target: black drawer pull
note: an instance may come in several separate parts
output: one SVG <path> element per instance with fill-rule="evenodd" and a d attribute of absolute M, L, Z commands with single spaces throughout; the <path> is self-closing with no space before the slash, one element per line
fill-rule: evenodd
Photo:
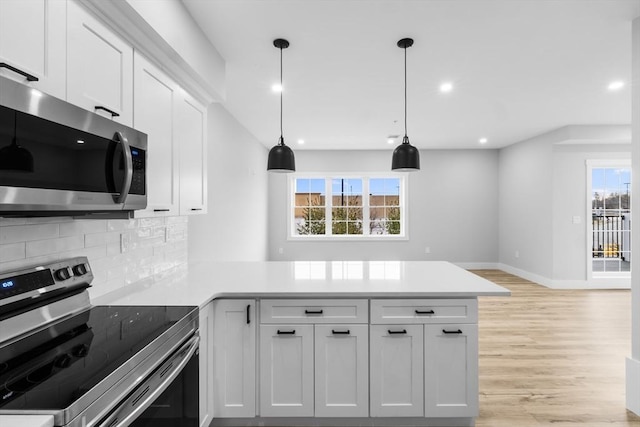
<path fill-rule="evenodd" d="M 432 310 L 421 311 L 419 310 L 415 310 L 415 314 L 419 315 L 428 314 L 434 314 L 436 313 Z"/>
<path fill-rule="evenodd" d="M 388 333 L 391 334 L 405 334 L 407 333 L 406 329 L 401 329 L 403 330 L 388 330 Z"/>
<path fill-rule="evenodd" d="M 305 310 L 305 314 L 311 314 L 316 315 L 323 314 L 323 310 L 322 309 L 320 310 Z"/>
<path fill-rule="evenodd" d="M 23 76 L 28 80 L 26 81 L 38 81 L 40 80 L 36 77 L 19 69 L 12 66 L 6 63 L 0 63 L 0 68 L 5 68 Z"/>
<path fill-rule="evenodd" d="M 166 212 L 170 211 L 170 209 L 153 209 L 154 212 Z"/>
<path fill-rule="evenodd" d="M 204 209 L 200 208 L 192 208 L 189 210 L 194 211 L 200 211 Z"/>
<path fill-rule="evenodd" d="M 461 334 L 463 333 L 460 329 L 453 331 L 449 331 L 444 329 L 441 331 L 445 334 Z"/>
<path fill-rule="evenodd" d="M 94 109 L 97 110 L 102 110 L 111 114 L 112 118 L 115 117 L 119 117 L 120 115 L 120 114 L 114 111 L 102 106 L 95 106 Z"/>
<path fill-rule="evenodd" d="M 295 330 L 285 331 L 277 330 L 277 334 L 280 335 L 295 335 Z"/>
<path fill-rule="evenodd" d="M 249 324 L 250 324 L 250 309 L 251 305 L 249 303 L 246 308 L 246 323 Z"/>
<path fill-rule="evenodd" d="M 332 330 L 332 334 L 339 334 L 346 335 L 350 335 L 350 330 L 342 331 L 336 330 Z"/>

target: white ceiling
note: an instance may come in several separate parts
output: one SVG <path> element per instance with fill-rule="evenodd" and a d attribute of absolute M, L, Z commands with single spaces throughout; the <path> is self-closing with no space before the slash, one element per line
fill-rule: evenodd
<path fill-rule="evenodd" d="M 182 0 L 194 18 L 226 61 L 226 108 L 266 147 L 276 144 L 279 134 L 279 96 L 270 87 L 279 80 L 279 50 L 272 45 L 274 38 L 287 38 L 292 45 L 284 51 L 284 138 L 295 149 L 393 149 L 387 142 L 388 135 L 403 135 L 403 50 L 395 45 L 400 38 L 415 38 L 415 45 L 407 50 L 408 96 L 408 133 L 411 143 L 421 148 L 479 148 L 478 138 L 489 138 L 486 148 L 503 147 L 567 125 L 629 124 L 631 115 L 631 21 L 640 15 L 640 0 Z M 627 86 L 615 93 L 606 89 L 613 80 L 623 80 Z M 449 80 L 456 86 L 450 94 L 439 93 L 439 84 Z M 299 137 L 306 141 L 302 147 L 296 143 Z"/>

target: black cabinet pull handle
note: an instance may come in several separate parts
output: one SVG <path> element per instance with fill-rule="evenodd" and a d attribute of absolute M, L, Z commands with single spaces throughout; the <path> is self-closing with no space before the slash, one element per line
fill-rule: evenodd
<path fill-rule="evenodd" d="M 277 334 L 280 335 L 293 335 L 295 334 L 295 330 L 285 331 L 277 330 Z"/>
<path fill-rule="evenodd" d="M 441 331 L 445 334 L 462 334 L 463 332 L 459 329 L 455 331 L 449 331 L 444 329 Z"/>
<path fill-rule="evenodd" d="M 421 315 L 424 314 L 435 314 L 434 310 L 427 310 L 425 311 L 415 310 L 415 314 Z"/>
<path fill-rule="evenodd" d="M 153 209 L 154 212 L 167 212 L 171 209 Z"/>
<path fill-rule="evenodd" d="M 23 76 L 28 80 L 26 81 L 38 81 L 40 80 L 36 77 L 19 69 L 12 66 L 6 63 L 0 63 L 0 68 L 5 68 Z"/>
<path fill-rule="evenodd" d="M 346 335 L 350 335 L 350 330 L 342 331 L 336 330 L 332 330 L 332 334 L 339 334 Z"/>
<path fill-rule="evenodd" d="M 403 330 L 388 330 L 388 333 L 391 334 L 405 334 L 407 333 L 406 329 L 401 329 Z"/>
<path fill-rule="evenodd" d="M 323 310 L 322 309 L 320 310 L 305 310 L 305 314 L 323 314 Z"/>
<path fill-rule="evenodd" d="M 194 211 L 200 211 L 204 209 L 200 208 L 192 208 L 189 210 Z"/>
<path fill-rule="evenodd" d="M 112 118 L 115 117 L 119 117 L 120 115 L 120 114 L 114 111 L 102 106 L 95 106 L 94 109 L 97 110 L 102 110 L 111 114 Z"/>
<path fill-rule="evenodd" d="M 250 324 L 250 309 L 251 305 L 249 303 L 246 308 L 246 323 L 249 324 Z"/>

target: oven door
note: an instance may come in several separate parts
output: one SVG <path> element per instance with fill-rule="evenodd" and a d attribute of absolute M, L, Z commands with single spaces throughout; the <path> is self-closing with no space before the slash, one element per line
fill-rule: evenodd
<path fill-rule="evenodd" d="M 199 338 L 196 334 L 170 356 L 139 385 L 134 388 L 110 413 L 94 425 L 98 427 L 199 427 L 199 389 L 198 350 Z"/>

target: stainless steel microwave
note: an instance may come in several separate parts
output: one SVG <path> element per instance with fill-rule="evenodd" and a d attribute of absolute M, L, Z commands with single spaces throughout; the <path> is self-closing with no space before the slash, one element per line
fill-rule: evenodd
<path fill-rule="evenodd" d="M 72 216 L 92 214 L 97 216 L 128 217 L 133 210 L 144 209 L 147 203 L 146 174 L 147 150 L 147 135 L 136 130 L 9 79 L 0 77 L 0 217 L 33 216 Z"/>

